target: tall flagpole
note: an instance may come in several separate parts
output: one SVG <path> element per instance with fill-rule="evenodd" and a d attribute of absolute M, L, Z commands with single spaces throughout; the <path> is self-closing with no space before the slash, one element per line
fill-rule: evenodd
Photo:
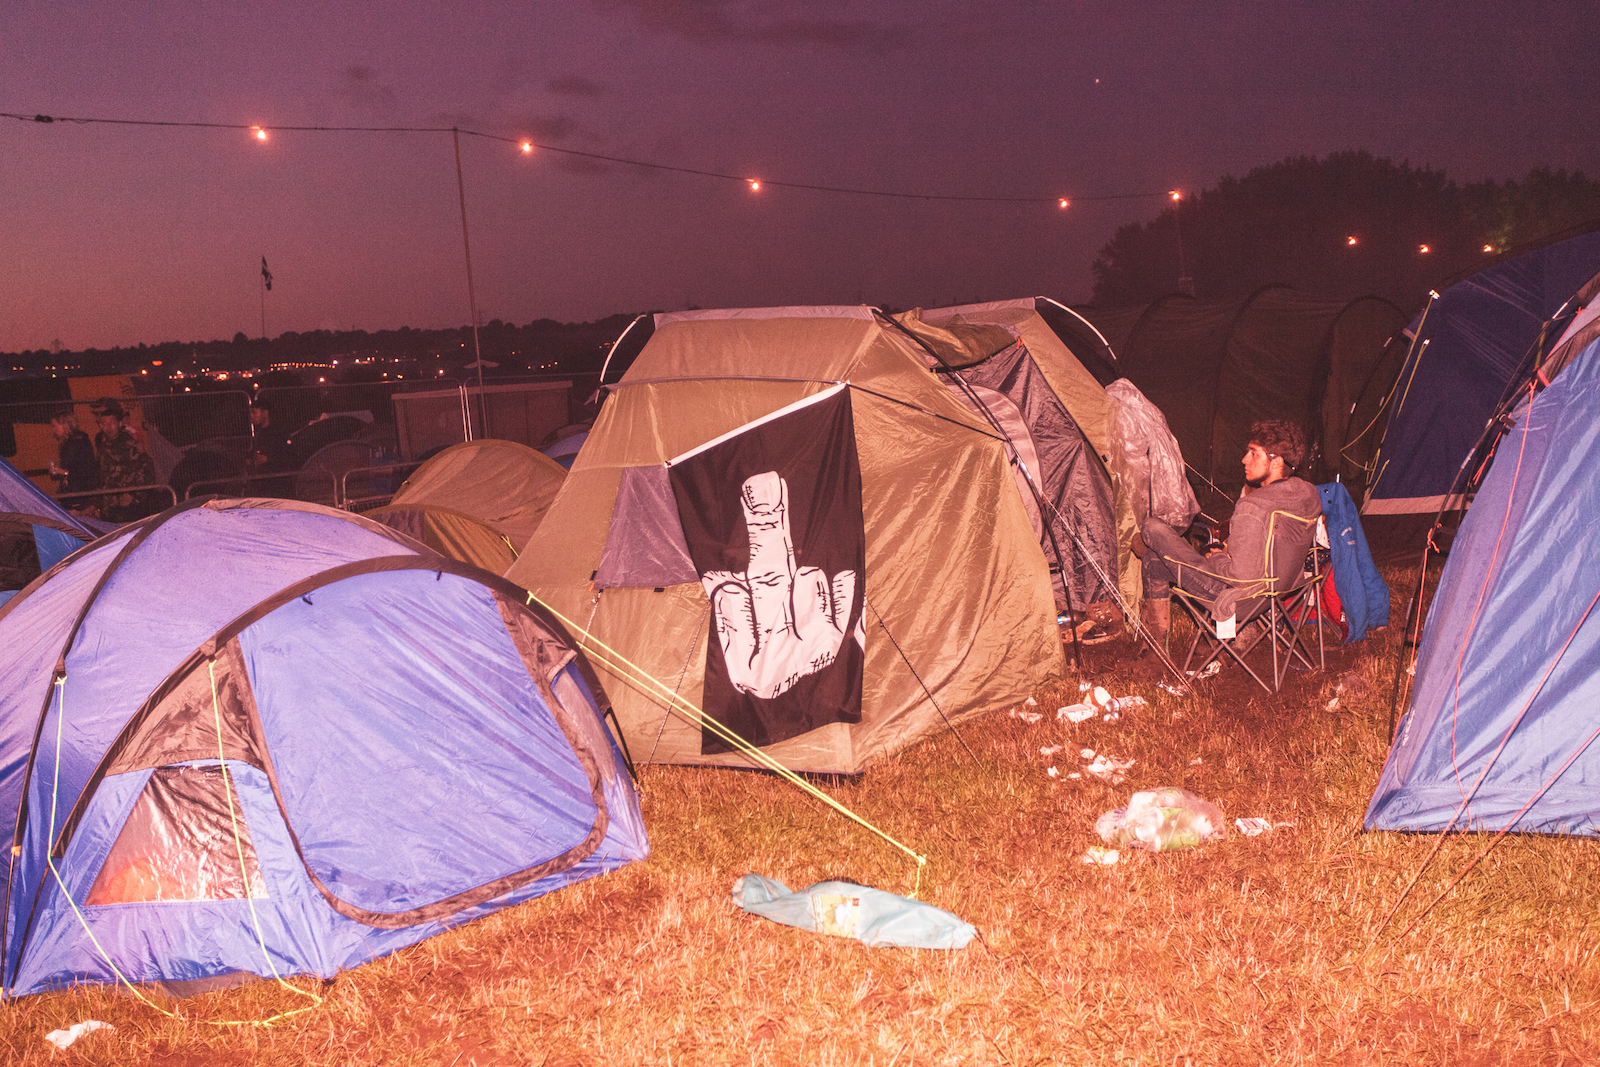
<path fill-rule="evenodd" d="M 458 184 L 458 192 L 461 214 L 471 321 L 474 344 L 474 353 L 478 379 L 480 408 L 482 416 L 481 436 L 488 436 L 487 406 L 483 380 L 483 363 L 479 341 L 478 321 L 470 253 L 470 248 L 459 142 L 459 128 L 452 127 Z"/>

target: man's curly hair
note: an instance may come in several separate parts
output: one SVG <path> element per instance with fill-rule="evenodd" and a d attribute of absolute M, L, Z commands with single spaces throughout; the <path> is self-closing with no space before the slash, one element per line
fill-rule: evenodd
<path fill-rule="evenodd" d="M 1248 440 L 1263 447 L 1269 453 L 1282 458 L 1288 470 L 1293 471 L 1303 464 L 1307 454 L 1307 444 L 1305 434 L 1299 423 L 1291 420 L 1274 418 L 1257 420 L 1250 425 Z"/>

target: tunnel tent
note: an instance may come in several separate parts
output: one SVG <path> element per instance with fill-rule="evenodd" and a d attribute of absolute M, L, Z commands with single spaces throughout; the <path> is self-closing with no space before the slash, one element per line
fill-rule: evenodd
<path fill-rule="evenodd" d="M 1454 542 L 1424 625 L 1412 695 L 1365 815 L 1366 828 L 1413 831 L 1510 831 L 1593 835 L 1600 832 L 1593 785 L 1600 772 L 1600 674 L 1600 615 L 1593 610 L 1600 588 L 1600 543 L 1590 533 L 1594 515 L 1600 512 L 1600 339 L 1592 338 L 1546 388 L 1521 400 Z"/>
<path fill-rule="evenodd" d="M 102 538 L 0 608 L 0 806 L 16 829 L 6 868 L 0 989 L 15 996 L 85 982 L 166 982 L 191 992 L 249 974 L 334 974 L 472 919 L 643 857 L 648 848 L 629 774 L 601 716 L 602 691 L 563 629 L 498 576 L 438 555 L 389 528 L 349 513 L 285 500 L 216 500 L 173 509 Z"/>
<path fill-rule="evenodd" d="M 9 462 L 0 456 L 0 605 L 16 592 L 70 554 L 96 538 L 99 534 L 86 521 L 64 509 Z"/>
<path fill-rule="evenodd" d="M 702 708 L 715 657 L 707 656 L 716 613 L 693 541 L 659 537 L 663 515 L 678 529 L 747 528 L 741 508 L 758 518 L 780 501 L 776 482 L 759 478 L 803 450 L 772 441 L 822 441 L 824 434 L 782 436 L 812 417 L 827 425 L 830 444 L 804 472 L 780 475 L 794 552 L 790 583 L 815 569 L 832 580 L 813 588 L 840 611 L 828 614 L 842 650 L 860 641 L 859 713 L 844 707 L 830 720 L 761 746 L 767 755 L 794 770 L 850 774 L 954 722 L 1022 700 L 1063 666 L 1048 567 L 1012 480 L 1004 441 L 928 372 L 921 348 L 873 308 L 800 307 L 668 313 L 636 321 L 614 347 L 603 377 L 611 383 L 597 420 L 548 515 L 506 576 L 552 607 L 590 647 L 611 649 L 612 657 L 596 661 L 636 761 L 749 766 L 750 756 L 706 742 L 707 727 L 667 710 L 675 698 Z M 810 563 L 812 514 L 848 515 L 851 479 L 858 478 L 862 571 L 840 580 L 848 565 Z M 711 496 L 690 488 L 681 459 L 704 447 L 707 463 L 743 478 Z M 753 549 L 740 533 L 723 546 L 728 578 L 748 568 Z M 758 454 L 775 462 L 753 473 L 735 470 Z M 795 407 L 841 385 L 842 397 Z M 825 500 L 829 507 L 814 512 L 806 502 Z M 800 631 L 782 623 L 786 642 Z M 618 559 L 639 564 L 612 572 Z"/>
<path fill-rule="evenodd" d="M 1252 420 L 1285 416 L 1303 421 L 1314 453 L 1303 475 L 1314 481 L 1342 480 L 1358 495 L 1364 487 L 1367 440 L 1357 438 L 1364 425 L 1351 410 L 1370 389 L 1375 369 L 1388 360 L 1393 367 L 1395 346 L 1387 342 L 1406 324 L 1402 311 L 1376 296 L 1346 301 L 1327 301 L 1282 285 L 1265 286 L 1244 300 L 1201 300 L 1175 293 L 1139 308 L 1081 309 L 1107 339 L 1125 376 L 1162 411 L 1187 461 L 1199 500 L 1210 512 L 1230 508 L 1244 482 L 1240 463 Z"/>
<path fill-rule="evenodd" d="M 428 459 L 410 476 L 388 504 L 366 515 L 401 531 L 445 555 L 471 563 L 498 574 L 504 573 L 541 522 L 565 477 L 565 470 L 549 457 L 521 443 L 494 439 L 482 439 L 454 444 Z"/>

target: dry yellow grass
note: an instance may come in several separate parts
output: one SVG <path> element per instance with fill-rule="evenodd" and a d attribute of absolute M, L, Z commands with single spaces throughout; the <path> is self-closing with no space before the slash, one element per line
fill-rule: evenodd
<path fill-rule="evenodd" d="M 1385 750 L 1389 687 L 1398 637 L 1393 630 L 1341 654 L 1328 674 L 1298 678 L 1273 699 L 1225 676 L 1187 700 L 1160 693 L 1148 671 L 1102 669 L 1095 678 L 1152 704 L 1117 723 L 1027 724 L 1000 712 L 961 727 L 968 751 L 947 735 L 826 789 L 929 857 L 921 896 L 975 924 L 983 939 L 958 953 L 875 949 L 774 924 L 737 911 L 728 892 L 744 872 L 766 873 L 796 888 L 834 876 L 908 893 L 915 871 L 903 856 L 776 778 L 680 767 L 643 769 L 643 804 L 655 854 L 647 861 L 510 910 L 339 976 L 318 1008 L 268 1028 L 216 1028 L 199 1020 L 265 1017 L 298 1001 L 270 982 L 165 1005 L 184 1017 L 170 1020 L 120 991 L 92 988 L 17 1000 L 0 1017 L 0 1054 L 10 1063 L 229 1065 L 261 1063 L 630 1065 L 635 1064 L 1500 1064 L 1590 1063 L 1600 1057 L 1600 969 L 1595 961 L 1600 872 L 1590 840 L 1509 837 L 1407 937 L 1396 935 L 1484 844 L 1478 835 L 1449 840 L 1389 929 L 1373 936 L 1433 843 L 1432 838 L 1358 832 Z M 1239 815 L 1295 824 L 1254 839 L 1237 834 L 1187 854 L 1128 854 L 1113 868 L 1081 864 L 1097 815 L 1151 785 L 1182 785 Z M 1137 760 L 1126 784 L 1047 777 L 1051 762 L 1068 772 L 1082 746 Z M 47 1031 L 92 1017 L 116 1025 L 56 1054 L 42 1040 Z M 1077 700 L 1076 677 L 1035 694 L 1043 712 Z M 1335 681 L 1354 683 L 1328 711 Z M 1053 760 L 1040 747 L 1067 745 Z"/>

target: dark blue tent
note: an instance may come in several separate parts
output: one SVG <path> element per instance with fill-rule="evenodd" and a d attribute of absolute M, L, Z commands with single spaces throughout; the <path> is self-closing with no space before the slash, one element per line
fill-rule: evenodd
<path fill-rule="evenodd" d="M 1600 229 L 1506 258 L 1447 288 L 1406 330 L 1412 342 L 1393 394 L 1392 406 L 1363 511 L 1365 515 L 1434 514 L 1464 506 L 1456 480 L 1511 381 L 1531 372 L 1530 351 L 1542 340 L 1547 353 L 1576 308 L 1572 300 L 1576 291 L 1600 270 Z"/>
<path fill-rule="evenodd" d="M 99 535 L 86 523 L 63 509 L 4 458 L 0 458 L 0 605 L 34 577 Z"/>
<path fill-rule="evenodd" d="M 351 514 L 297 502 L 256 500 L 188 504 L 109 534 L 0 610 L 0 817 L 16 828 L 4 888 L 0 989 L 13 996 L 84 981 L 226 982 L 252 972 L 327 976 L 461 923 L 645 856 L 648 848 L 631 779 L 598 710 L 603 694 L 565 632 L 503 579 L 431 552 L 394 531 Z"/>
<path fill-rule="evenodd" d="M 1600 730 L 1600 580 L 1600 539 L 1594 532 L 1600 513 L 1600 341 L 1594 341 L 1543 391 L 1519 408 L 1454 543 L 1426 621 L 1412 699 L 1365 817 L 1369 829 L 1440 830 L 1446 827 L 1592 834 L 1600 831 L 1600 747 L 1592 744 Z"/>

